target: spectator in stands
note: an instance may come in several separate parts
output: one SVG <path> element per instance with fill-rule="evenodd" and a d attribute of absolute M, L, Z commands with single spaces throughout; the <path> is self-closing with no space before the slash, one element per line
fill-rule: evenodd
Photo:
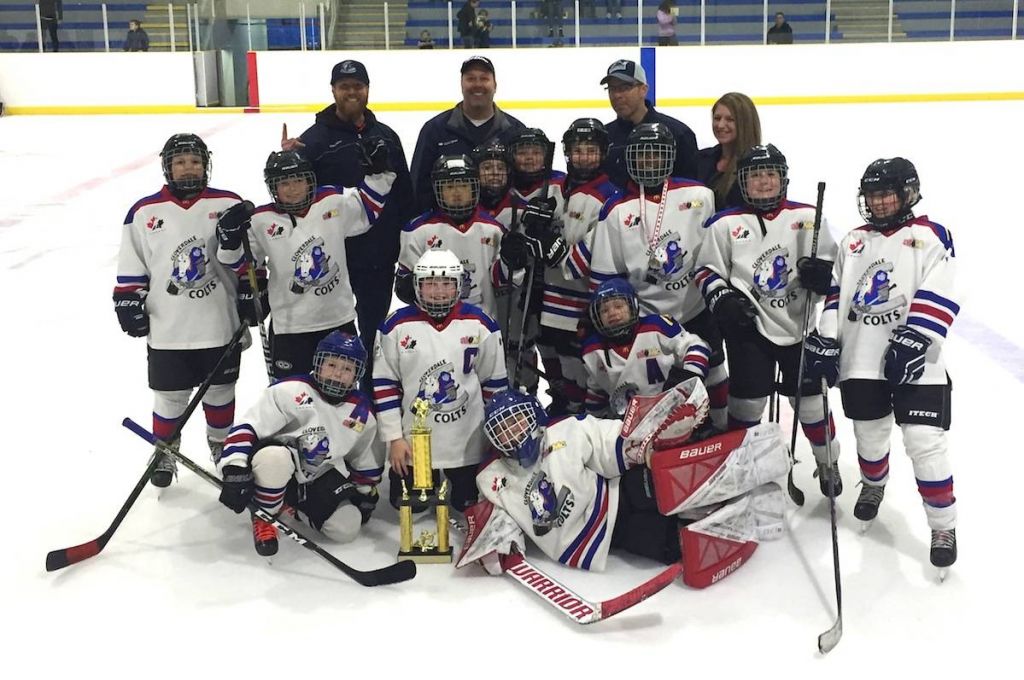
<path fill-rule="evenodd" d="M 607 0 L 606 5 L 606 19 L 611 19 L 613 12 L 617 19 L 622 19 L 622 0 Z"/>
<path fill-rule="evenodd" d="M 673 0 L 663 0 L 659 5 L 656 13 L 656 17 L 658 25 L 658 46 L 675 46 L 679 44 L 676 35 L 676 16 L 678 9 Z"/>
<path fill-rule="evenodd" d="M 495 140 L 506 142 L 511 135 L 525 127 L 522 122 L 499 109 L 494 103 L 496 88 L 496 78 L 493 64 L 487 57 L 475 55 L 465 61 L 461 68 L 462 101 L 454 107 L 439 114 L 425 123 L 420 132 L 412 159 L 411 171 L 418 209 L 422 212 L 434 208 L 434 198 L 430 175 L 433 164 L 441 155 L 468 154 L 477 146 L 484 146 Z"/>
<path fill-rule="evenodd" d="M 464 48 L 470 49 L 476 47 L 476 28 L 477 8 L 479 5 L 479 0 L 467 0 L 457 14 L 458 28 L 459 33 L 462 38 Z"/>
<path fill-rule="evenodd" d="M 767 30 L 767 44 L 793 44 L 793 32 L 791 27 L 786 20 L 783 12 L 777 12 L 775 15 L 775 23 Z"/>
<path fill-rule="evenodd" d="M 481 9 L 477 12 L 476 25 L 476 39 L 477 47 L 482 49 L 491 47 L 490 41 L 491 37 L 492 24 L 489 20 L 489 12 L 485 9 Z"/>
<path fill-rule="evenodd" d="M 712 131 L 718 143 L 714 146 L 699 150 L 697 160 L 697 179 L 715 192 L 715 211 L 741 206 L 743 202 L 739 187 L 736 181 L 736 163 L 751 147 L 761 144 L 761 128 L 758 114 L 754 103 L 747 95 L 731 91 L 719 98 L 712 107 Z"/>
<path fill-rule="evenodd" d="M 564 38 L 563 23 L 564 18 L 562 4 L 562 0 L 542 0 L 540 7 L 541 14 L 546 20 L 546 26 L 549 38 L 553 39 L 555 45 L 560 46 Z"/>
<path fill-rule="evenodd" d="M 129 28 L 124 45 L 124 51 L 135 52 L 146 52 L 149 48 L 149 40 L 146 31 L 142 28 L 139 20 L 134 19 L 129 21 Z"/>
<path fill-rule="evenodd" d="M 434 43 L 431 34 L 428 30 L 425 29 L 421 31 L 419 38 L 418 47 L 420 49 L 434 49 Z"/>
<path fill-rule="evenodd" d="M 669 128 L 676 140 L 676 158 L 672 176 L 690 178 L 695 177 L 697 151 L 696 138 L 692 130 L 682 122 L 655 110 L 651 102 L 646 99 L 648 88 L 646 73 L 641 65 L 629 60 L 618 60 L 611 65 L 600 84 L 606 85 L 610 103 L 618 118 L 606 124 L 610 144 L 604 167 L 611 180 L 620 187 L 624 187 L 628 178 L 624 161 L 624 149 L 627 136 L 638 124 L 661 122 Z"/>
<path fill-rule="evenodd" d="M 59 52 L 59 39 L 57 30 L 60 22 L 63 20 L 63 5 L 62 0 L 39 0 L 39 10 L 41 25 L 43 29 L 47 31 L 53 52 Z"/>
<path fill-rule="evenodd" d="M 289 138 L 284 126 L 281 143 L 282 150 L 297 150 L 312 163 L 318 184 L 356 188 L 362 181 L 364 172 L 356 148 L 362 138 L 383 138 L 387 144 L 390 164 L 397 176 L 384 208 L 373 228 L 364 234 L 346 240 L 346 253 L 350 281 L 355 298 L 359 333 L 365 346 L 373 347 L 377 329 L 390 309 L 395 265 L 398 259 L 400 234 L 403 227 L 416 214 L 411 181 L 401 141 L 393 129 L 380 122 L 368 107 L 369 79 L 365 66 L 356 60 L 345 60 L 332 67 L 331 82 L 334 103 L 317 114 L 313 125 L 297 138 Z M 371 351 L 364 380 L 364 389 L 370 386 L 373 354 Z"/>

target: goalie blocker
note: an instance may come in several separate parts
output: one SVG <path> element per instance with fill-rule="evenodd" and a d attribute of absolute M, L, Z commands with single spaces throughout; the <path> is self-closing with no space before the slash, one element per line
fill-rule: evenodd
<path fill-rule="evenodd" d="M 467 510 L 468 534 L 456 567 L 478 561 L 491 574 L 501 574 L 504 557 L 526 545 L 526 536 L 551 557 L 571 566 L 599 569 L 604 565 L 562 559 L 575 551 L 561 549 L 563 544 L 573 547 L 575 540 L 555 536 L 563 526 L 573 525 L 572 513 L 593 517 L 595 504 L 582 503 L 579 481 L 566 475 L 581 467 L 606 485 L 609 515 L 599 533 L 611 537 L 611 546 L 666 562 L 682 559 L 684 583 L 699 589 L 720 581 L 749 559 L 759 542 L 780 537 L 784 531 L 785 495 L 773 481 L 786 475 L 790 465 L 781 429 L 773 423 L 684 444 L 680 444 L 706 414 L 706 393 L 696 379 L 660 395 L 620 431 L 587 416 L 539 428 L 540 457 L 531 470 L 519 470 L 520 464 L 506 456 L 483 467 L 478 482 L 486 499 Z M 563 521 L 554 523 L 538 535 L 536 521 L 528 521 L 530 491 L 524 494 L 515 480 L 526 471 L 525 482 L 539 477 L 561 503 L 553 509 Z M 646 534 L 662 542 L 678 543 L 657 554 L 637 538 Z M 602 451 L 612 451 L 620 462 L 619 477 L 602 462 Z M 597 542 L 589 535 L 576 551 Z M 560 606 L 556 592 L 552 591 L 551 604 Z M 566 463 L 574 457 L 582 459 L 575 465 Z M 493 494 L 483 487 L 484 476 Z"/>

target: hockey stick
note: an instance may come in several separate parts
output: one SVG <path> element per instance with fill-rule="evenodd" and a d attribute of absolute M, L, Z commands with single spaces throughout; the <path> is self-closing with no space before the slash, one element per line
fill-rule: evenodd
<path fill-rule="evenodd" d="M 843 633 L 842 616 L 842 593 L 837 530 L 836 504 L 834 489 L 834 476 L 830 474 L 827 481 L 829 492 L 828 497 L 830 512 L 832 549 L 837 608 L 837 615 L 832 627 L 818 636 L 818 647 L 821 654 L 828 654 L 839 642 Z M 822 401 L 826 416 L 826 453 L 830 462 L 832 457 L 832 445 L 828 430 L 828 416 L 829 412 L 828 395 L 828 386 L 826 378 L 822 375 L 821 380 Z"/>
<path fill-rule="evenodd" d="M 103 550 L 145 487 L 161 458 L 160 456 L 154 456 L 111 524 L 99 537 L 82 544 L 49 552 L 46 558 L 46 572 L 54 571 L 82 561 L 94 556 Z M 240 324 L 227 347 L 214 366 L 211 372 L 177 421 L 168 441 L 173 441 L 178 437 L 186 423 L 201 401 L 224 362 L 241 340 L 246 329 L 245 324 Z"/>
<path fill-rule="evenodd" d="M 807 290 L 805 297 L 805 307 L 801 335 L 798 373 L 793 407 L 794 415 L 791 435 L 790 454 L 791 467 L 787 479 L 787 490 L 793 501 L 799 506 L 803 506 L 805 499 L 803 492 L 795 485 L 793 477 L 793 467 L 796 463 L 795 450 L 798 429 L 800 425 L 799 412 L 805 368 L 805 357 L 803 346 L 808 334 L 812 304 L 812 291 Z M 817 195 L 810 258 L 816 257 L 819 236 L 821 224 L 823 200 L 825 188 L 825 182 L 819 182 L 817 186 Z M 826 410 L 825 417 L 827 422 L 830 414 Z"/>
<path fill-rule="evenodd" d="M 256 314 L 267 375 L 270 383 L 274 383 L 273 365 L 269 340 L 266 328 L 256 273 L 256 264 L 249 239 L 248 233 L 243 233 L 242 245 L 246 262 L 247 276 L 253 298 L 253 303 Z M 251 216 L 255 208 L 250 201 L 244 202 Z"/>
<path fill-rule="evenodd" d="M 248 508 L 256 517 L 272 525 L 279 531 L 325 560 L 361 585 L 369 587 L 396 583 L 412 579 L 416 574 L 416 566 L 414 562 L 404 560 L 380 569 L 365 571 L 358 570 L 339 560 L 318 545 L 301 529 L 286 524 L 277 517 L 273 517 L 253 502 L 249 502 Z M 171 455 L 187 468 L 218 489 L 222 488 L 223 483 L 210 473 L 174 448 L 169 446 L 129 418 L 124 418 L 122 425 L 155 446 L 167 455 Z"/>
<path fill-rule="evenodd" d="M 515 551 L 511 555 L 501 555 L 501 564 L 504 572 L 575 623 L 580 624 L 589 624 L 609 618 L 639 603 L 665 588 L 682 574 L 683 563 L 675 563 L 654 577 L 631 590 L 616 597 L 598 602 L 589 601 L 549 576 L 527 561 L 521 552 Z"/>

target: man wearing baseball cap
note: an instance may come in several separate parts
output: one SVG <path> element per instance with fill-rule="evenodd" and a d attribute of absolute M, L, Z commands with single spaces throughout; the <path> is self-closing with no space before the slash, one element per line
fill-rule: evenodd
<path fill-rule="evenodd" d="M 647 76 L 642 66 L 634 61 L 622 59 L 615 62 L 608 68 L 606 76 L 599 82 L 606 87 L 610 103 L 617 116 L 615 120 L 606 124 L 610 143 L 605 163 L 605 169 L 611 180 L 620 187 L 624 187 L 628 179 L 624 162 L 624 148 L 627 136 L 639 123 L 664 123 L 672 133 L 676 141 L 677 154 L 672 176 L 690 178 L 696 177 L 697 144 L 693 131 L 683 122 L 655 110 L 651 101 L 646 98 L 648 91 Z"/>
<path fill-rule="evenodd" d="M 434 207 L 434 202 L 430 174 L 434 161 L 442 155 L 468 154 L 476 147 L 498 139 L 504 142 L 516 131 L 525 127 L 521 121 L 499 109 L 494 102 L 496 83 L 494 64 L 487 57 L 474 55 L 464 61 L 461 68 L 462 101 L 426 122 L 421 129 L 412 159 L 411 170 L 418 208 L 423 212 Z"/>
<path fill-rule="evenodd" d="M 379 121 L 367 106 L 370 80 L 365 65 L 357 60 L 344 60 L 334 66 L 331 73 L 331 88 L 335 102 L 316 114 L 315 123 L 297 138 L 288 138 L 286 124 L 282 132 L 281 149 L 297 150 L 312 163 L 318 184 L 356 188 L 362 181 L 364 172 L 356 148 L 361 138 L 381 138 L 387 143 L 390 165 L 397 177 L 378 220 L 372 229 L 362 235 L 346 239 L 346 251 L 350 281 L 355 298 L 359 333 L 365 347 L 373 347 L 377 329 L 387 315 L 390 305 L 395 265 L 398 259 L 400 230 L 416 213 L 411 181 L 401 141 L 393 129 Z M 366 375 L 372 377 L 372 351 L 368 359 Z"/>

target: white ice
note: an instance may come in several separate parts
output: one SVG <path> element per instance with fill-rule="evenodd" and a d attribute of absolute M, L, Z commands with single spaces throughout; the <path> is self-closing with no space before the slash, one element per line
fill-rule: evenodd
<path fill-rule="evenodd" d="M 951 229 L 956 239 L 963 310 L 945 347 L 955 387 L 951 443 L 959 513 L 960 558 L 941 586 L 928 562 L 929 534 L 912 472 L 897 435 L 893 437 L 890 484 L 877 522 L 863 537 L 852 514 L 858 476 L 851 427 L 837 412 L 845 491 L 839 502 L 845 633 L 837 649 L 822 659 L 815 639 L 835 618 L 828 507 L 810 476 L 809 452 L 801 435 L 796 476 L 809 502 L 789 514 L 790 535 L 760 546 L 748 564 L 720 583 L 698 592 L 678 583 L 627 612 L 589 627 L 573 625 L 507 578 L 485 576 L 480 569 L 425 565 L 412 582 L 372 589 L 360 587 L 302 548 L 284 540 L 272 566 L 253 552 L 247 518 L 226 512 L 210 487 L 186 470 L 161 497 L 149 486 L 101 555 L 53 574 L 43 571 L 46 552 L 95 538 L 107 527 L 146 465 L 151 448 L 119 425 L 125 415 L 148 425 L 152 401 L 145 382 L 145 344 L 120 333 L 110 301 L 123 216 L 132 203 L 162 184 L 156 153 L 170 133 L 199 132 L 214 151 L 213 184 L 263 202 L 262 162 L 279 141 L 282 121 L 297 133 L 312 121 L 312 114 L 66 117 L 10 117 L 0 120 L 0 288 L 3 292 L 3 406 L 6 557 L 0 563 L 4 677 L 55 677 L 69 673 L 220 678 L 258 677 L 539 676 L 738 678 L 754 673 L 780 677 L 836 678 L 914 673 L 947 678 L 994 669 L 1015 656 L 1022 602 L 1020 511 L 1021 450 L 1018 423 L 1024 398 L 1024 342 L 1018 293 L 1021 239 L 1022 102 L 978 103 L 761 107 L 765 137 L 785 151 L 792 169 L 791 198 L 813 204 L 816 182 L 826 180 L 825 212 L 837 236 L 859 223 L 854 196 L 862 168 L 875 157 L 903 155 L 915 161 L 924 185 L 920 210 Z M 534 552 L 530 559 L 589 598 L 602 599 L 627 590 L 658 572 L 658 564 L 614 555 L 603 574 L 563 569 Z M 398 540 L 397 518 L 385 501 L 356 544 L 326 547 L 357 568 L 373 568 L 393 562 Z M 556 139 L 576 115 L 610 116 L 607 110 L 514 112 Z M 245 353 L 237 400 L 241 414 L 265 383 L 259 349 Z M 410 155 L 425 113 L 383 113 L 380 118 L 398 130 Z M 183 451 L 209 466 L 200 413 L 184 434 Z M 667 110 L 693 126 L 703 147 L 712 143 L 707 109 Z"/>

